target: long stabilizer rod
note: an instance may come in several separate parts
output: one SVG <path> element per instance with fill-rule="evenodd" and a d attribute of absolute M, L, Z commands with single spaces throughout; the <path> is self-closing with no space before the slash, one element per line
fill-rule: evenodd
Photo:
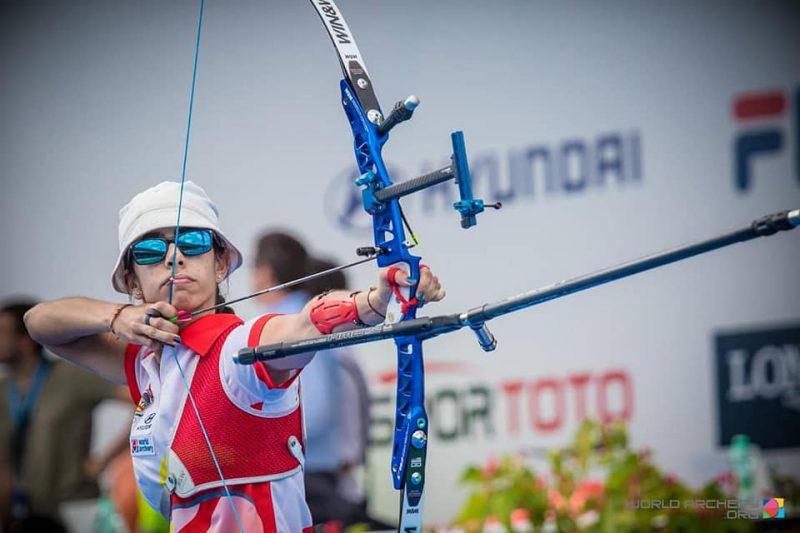
<path fill-rule="evenodd" d="M 401 336 L 415 336 L 421 339 L 426 339 L 468 327 L 474 330 L 483 349 L 487 351 L 493 350 L 497 343 L 484 323 L 494 318 L 636 274 L 738 243 L 792 229 L 800 225 L 800 208 L 762 217 L 745 227 L 716 237 L 683 245 L 647 256 L 510 297 L 494 303 L 488 303 L 461 313 L 421 318 L 393 324 L 383 324 L 372 327 L 330 334 L 312 339 L 271 344 L 240 350 L 236 357 L 239 364 L 252 364 L 258 361 L 273 360 L 293 355 L 338 347 L 365 343 Z"/>

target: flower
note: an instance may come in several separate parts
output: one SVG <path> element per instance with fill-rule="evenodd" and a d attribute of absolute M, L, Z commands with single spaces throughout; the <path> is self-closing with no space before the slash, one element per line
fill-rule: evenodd
<path fill-rule="evenodd" d="M 492 477 L 496 474 L 499 469 L 500 464 L 497 458 L 491 455 L 487 460 L 482 469 L 482 473 L 483 477 L 488 479 Z"/>
<path fill-rule="evenodd" d="M 598 499 L 602 497 L 604 493 L 604 486 L 602 482 L 590 480 L 579 482 L 570 498 L 569 503 L 569 507 L 572 514 L 576 515 L 582 511 L 589 500 L 594 499 Z"/>
<path fill-rule="evenodd" d="M 652 449 L 649 447 L 645 447 L 641 450 L 640 455 L 641 461 L 644 463 L 648 463 L 651 461 L 652 457 Z"/>
<path fill-rule="evenodd" d="M 563 495 L 559 492 L 552 489 L 548 491 L 548 502 L 551 508 L 559 510 L 563 509 L 566 505 L 566 501 Z"/>
<path fill-rule="evenodd" d="M 587 529 L 595 524 L 600 521 L 600 516 L 598 512 L 594 510 L 590 510 L 578 516 L 576 520 L 576 525 L 581 529 Z"/>

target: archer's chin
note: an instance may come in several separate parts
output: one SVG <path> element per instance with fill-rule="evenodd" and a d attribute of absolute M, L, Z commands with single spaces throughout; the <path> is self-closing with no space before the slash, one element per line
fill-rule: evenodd
<path fill-rule="evenodd" d="M 179 310 L 190 311 L 190 312 L 200 308 L 205 300 L 200 296 L 192 292 L 185 289 L 176 287 L 173 291 L 172 298 L 172 305 Z"/>

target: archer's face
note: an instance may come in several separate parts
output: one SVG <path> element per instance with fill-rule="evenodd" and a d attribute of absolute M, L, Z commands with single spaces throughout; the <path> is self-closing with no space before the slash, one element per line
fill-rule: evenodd
<path fill-rule="evenodd" d="M 173 288 L 172 303 L 177 309 L 190 311 L 214 305 L 216 296 L 217 285 L 227 274 L 227 264 L 224 257 L 213 246 L 208 252 L 197 255 L 186 255 L 173 243 L 174 228 L 165 228 L 148 234 L 139 239 L 154 238 L 161 238 L 169 241 L 166 253 L 162 260 L 152 264 L 142 265 L 132 262 L 134 278 L 133 286 L 142 290 L 144 302 L 149 303 L 160 301 L 169 301 L 170 284 Z M 173 278 L 173 258 L 175 263 L 174 281 L 170 283 Z M 183 228 L 178 235 L 191 230 Z"/>

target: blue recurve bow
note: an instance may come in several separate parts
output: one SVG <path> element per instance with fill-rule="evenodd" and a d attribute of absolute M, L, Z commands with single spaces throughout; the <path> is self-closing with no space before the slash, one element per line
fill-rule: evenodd
<path fill-rule="evenodd" d="M 500 208 L 499 204 L 485 205 L 482 200 L 473 198 L 463 134 L 457 131 L 452 134 L 453 154 L 451 164 L 428 174 L 394 185 L 389 176 L 381 154 L 393 127 L 411 117 L 419 101 L 414 95 L 398 102 L 387 117 L 383 115 L 362 57 L 346 22 L 334 2 L 330 0 L 311 0 L 337 51 L 344 76 L 340 83 L 341 101 L 353 135 L 355 155 L 360 175 L 355 184 L 361 187 L 364 210 L 373 217 L 374 247 L 380 267 L 396 266 L 404 269 L 415 282 L 413 286 L 400 289 L 402 298 L 392 298 L 386 316 L 386 324 L 414 320 L 417 311 L 416 286 L 420 278 L 420 258 L 409 251 L 417 241 L 409 227 L 410 241 L 403 229 L 408 226 L 398 198 L 448 180 L 455 180 L 459 185 L 460 199 L 453 207 L 461 214 L 461 226 L 466 229 L 476 224 L 476 216 L 487 207 Z M 424 376 L 422 342 L 417 336 L 402 336 L 395 339 L 398 360 L 397 393 L 391 469 L 395 489 L 402 491 L 400 524 L 399 530 L 405 532 L 421 531 L 425 478 L 425 467 L 428 433 L 428 419 L 424 405 Z"/>

